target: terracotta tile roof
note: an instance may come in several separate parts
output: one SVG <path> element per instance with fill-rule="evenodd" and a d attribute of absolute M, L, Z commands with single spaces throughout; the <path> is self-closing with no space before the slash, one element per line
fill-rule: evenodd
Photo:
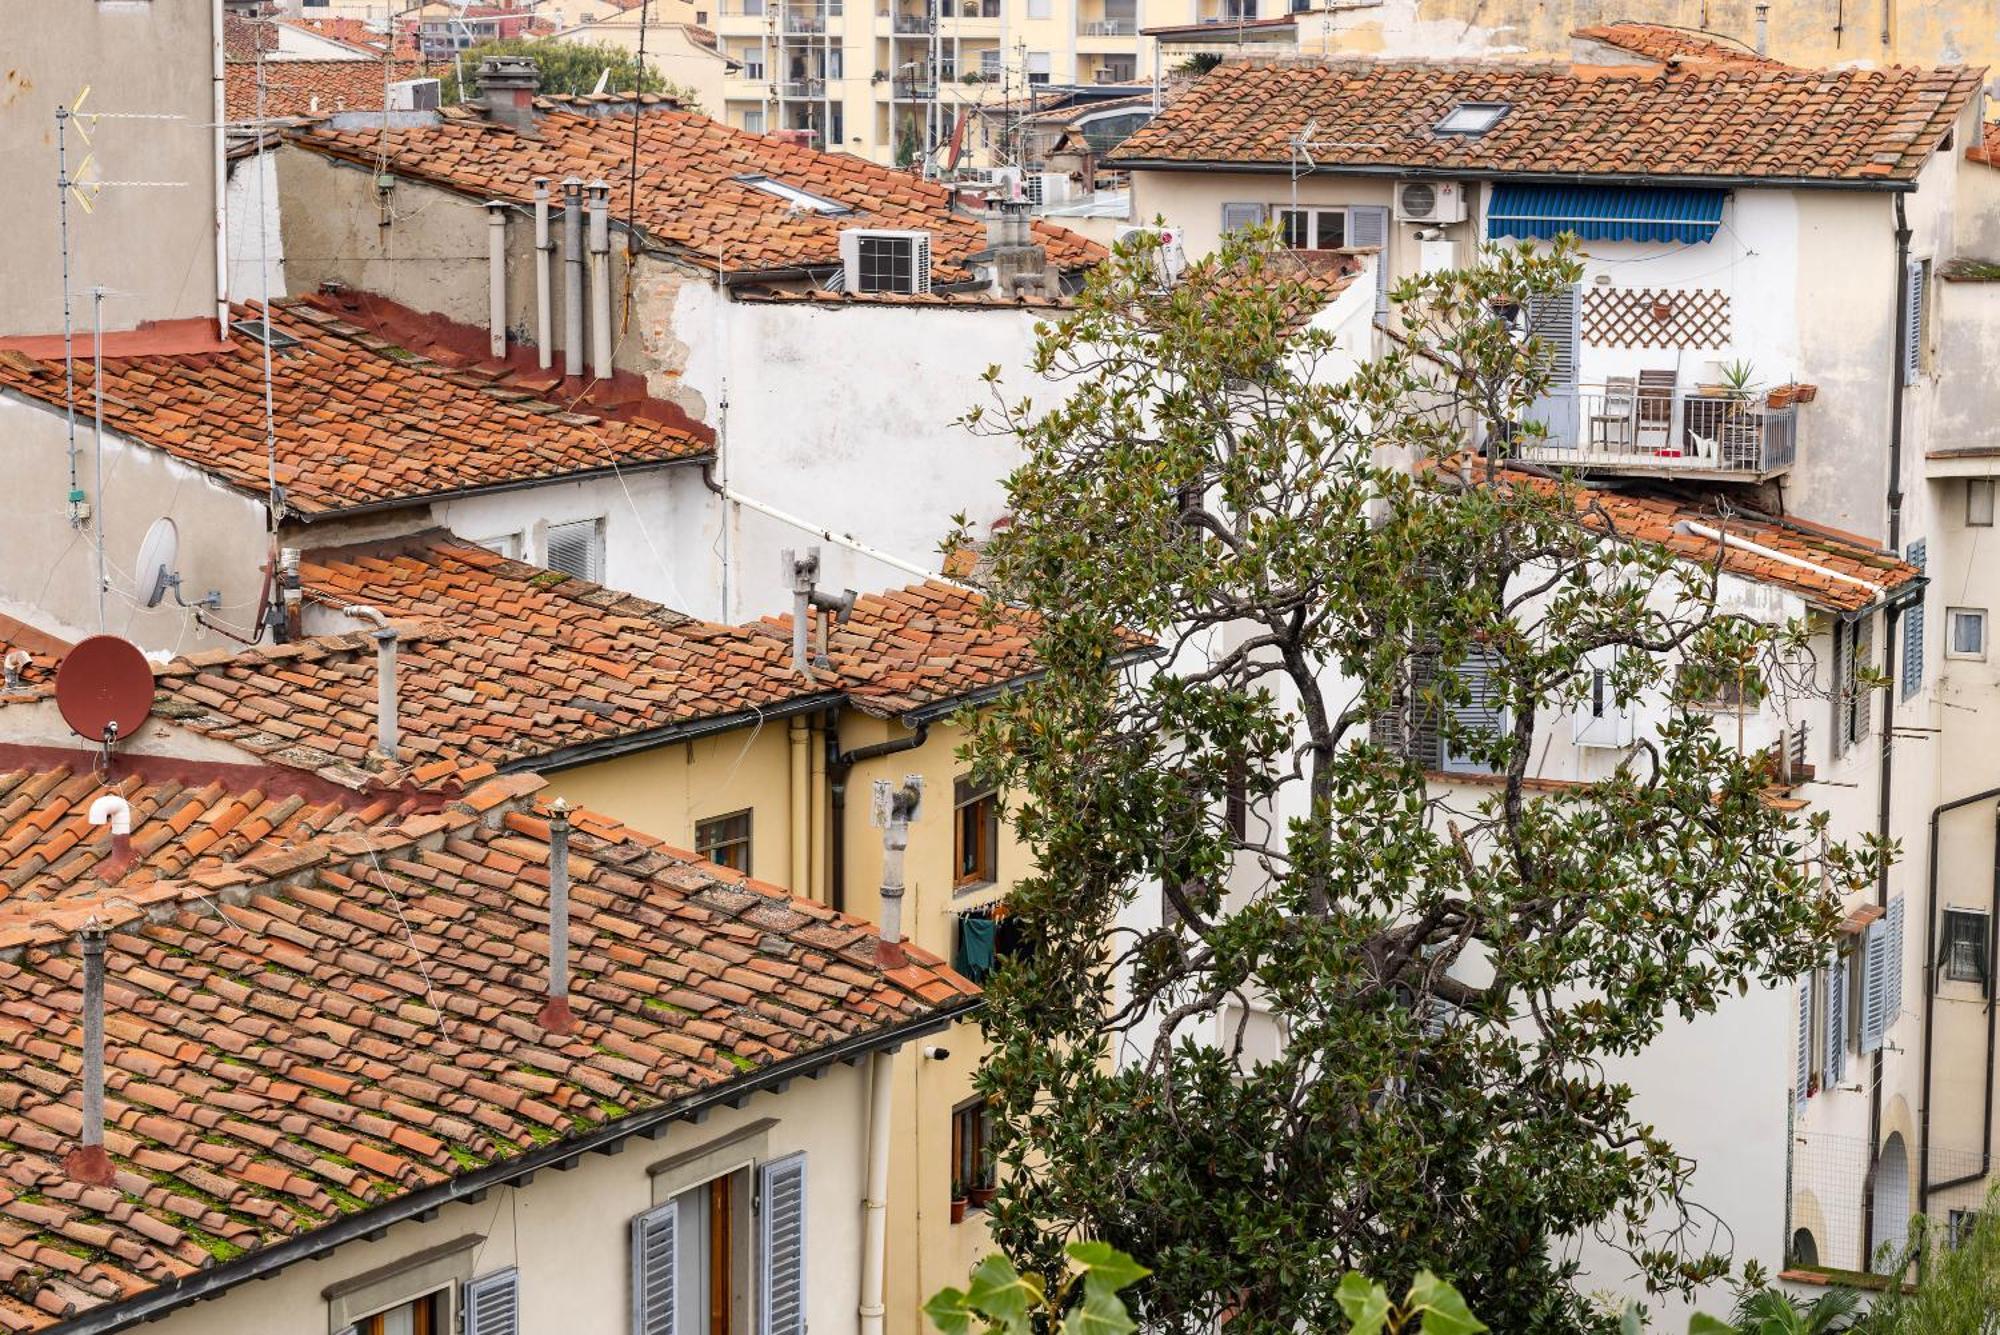
<path fill-rule="evenodd" d="M 379 54 L 386 48 L 390 40 L 387 33 L 373 29 L 361 20 L 344 17 L 303 18 L 279 19 L 286 26 L 309 32 L 315 35 Z"/>
<path fill-rule="evenodd" d="M 1782 67 L 1781 62 L 1757 54 L 1754 50 L 1718 35 L 1669 25 L 1638 22 L 1615 22 L 1579 28 L 1574 37 L 1599 42 L 1661 62 L 1678 61 L 1716 62 L 1750 66 Z"/>
<path fill-rule="evenodd" d="M 223 14 L 223 31 L 226 61 L 254 61 L 260 52 L 271 52 L 278 48 L 279 36 L 271 20 L 230 11 Z"/>
<path fill-rule="evenodd" d="M 1375 62 L 1231 61 L 1216 67 L 1121 145 L 1107 165 L 1229 163 L 1274 167 L 1290 164 L 1290 139 L 1312 124 L 1316 166 L 1563 175 L 1640 174 L 1679 179 L 1749 178 L 1812 182 L 1909 182 L 1983 82 L 1983 70 L 1964 67 L 1814 70 L 1705 63 L 1591 68 L 1515 62 Z M 1434 128 L 1456 106 L 1470 101 L 1506 103 L 1512 110 L 1482 135 L 1441 134 Z"/>
<path fill-rule="evenodd" d="M 1246 32 L 1263 32 L 1296 27 L 1297 14 L 1289 12 L 1278 16 L 1253 19 L 1237 19 L 1224 22 L 1200 22 L 1148 27 L 1140 29 L 1142 35 L 1164 37 L 1190 37 L 1218 42 L 1227 41 L 1238 34 Z"/>
<path fill-rule="evenodd" d="M 492 390 L 477 379 L 411 357 L 314 307 L 283 302 L 276 307 L 274 327 L 299 343 L 273 352 L 278 477 L 289 511 L 309 517 L 457 492 L 492 484 L 569 476 L 603 469 L 613 460 L 625 467 L 655 466 L 706 456 L 712 434 L 692 421 L 680 428 L 571 413 L 519 390 Z M 106 359 L 105 413 L 108 426 L 129 440 L 155 447 L 261 498 L 267 488 L 262 344 L 238 332 L 226 353 L 190 356 L 146 355 Z M 0 350 L 0 386 L 56 406 L 65 398 L 60 354 L 38 359 L 23 352 Z M 78 364 L 78 394 L 86 394 L 91 369 Z M 238 306 L 238 320 L 257 318 L 256 307 Z"/>
<path fill-rule="evenodd" d="M 944 306 L 965 309 L 1006 310 L 1060 310 L 1074 307 L 1074 301 L 1067 297 L 1049 297 L 1037 294 L 1020 294 L 1010 298 L 997 296 L 988 291 L 946 292 L 942 291 L 920 294 L 882 292 L 856 293 L 818 289 L 801 290 L 752 285 L 731 288 L 731 295 L 739 300 L 769 303 L 803 304 L 834 308 L 845 306 Z"/>
<path fill-rule="evenodd" d="M 15 618 L 0 613 L 0 661 L 18 652 L 28 656 L 12 675 L 18 677 L 19 687 L 9 687 L 6 677 L 0 677 L 0 703 L 40 698 L 52 692 L 55 671 L 71 647 L 69 643 Z"/>
<path fill-rule="evenodd" d="M 2000 167 L 2000 122 L 1987 122 L 1982 128 L 1981 142 L 1967 149 L 1965 155 L 1968 160 L 1988 166 Z"/>
<path fill-rule="evenodd" d="M 939 582 L 863 598 L 827 639 L 832 668 L 805 678 L 792 669 L 788 617 L 734 627 L 693 620 L 648 601 L 505 558 L 440 533 L 355 549 L 307 553 L 301 568 L 308 598 L 330 607 L 366 603 L 400 619 L 398 694 L 405 772 L 382 772 L 374 755 L 376 694 L 375 644 L 366 632 L 318 636 L 290 645 L 196 655 L 159 669 L 156 715 L 280 765 L 308 770 L 349 788 L 400 780 L 422 786 L 461 786 L 478 776 L 477 766 L 523 767 L 561 752 L 645 741 L 679 725 L 740 716 L 793 704 L 839 702 L 886 717 L 942 706 L 975 692 L 1018 680 L 1038 669 L 1025 624 L 1004 619 L 986 625 L 978 595 Z"/>
<path fill-rule="evenodd" d="M 366 59 L 331 59 L 323 60 L 275 60 L 263 62 L 266 118 L 332 115 L 337 112 L 380 111 L 384 103 L 384 62 Z M 258 65 L 253 62 L 231 62 L 225 68 L 227 118 L 233 121 L 253 120 L 257 112 Z M 388 76 L 397 81 L 426 76 L 426 67 L 417 62 L 394 62 Z"/>
<path fill-rule="evenodd" d="M 975 1004 L 976 990 L 920 949 L 888 975 L 873 965 L 871 927 L 675 851 L 589 812 L 574 813 L 570 848 L 573 1036 L 560 1038 L 537 1023 L 545 974 L 547 822 L 521 802 L 539 779 L 495 780 L 446 811 L 338 831 L 153 885 L 143 905 L 111 896 L 16 925 L 0 971 L 0 1139 L 9 1146 L 0 1193 L 0 1329 L 34 1331 L 473 1173 L 502 1179 L 506 1163 L 727 1088 L 768 1068 L 945 1018 Z M 117 1175 L 111 1189 L 81 1186 L 60 1165 L 79 1128 L 81 962 L 66 933 L 86 910 L 108 928 L 106 1147 Z"/>
<path fill-rule="evenodd" d="M 852 227 L 925 228 L 932 232 L 934 281 L 962 279 L 966 258 L 986 247 L 984 224 L 951 208 L 951 191 L 909 173 L 731 128 L 701 113 L 661 109 L 639 118 L 641 186 L 635 215 L 640 227 L 693 262 L 732 273 L 839 265 L 839 232 Z M 469 115 L 452 115 L 436 125 L 390 131 L 388 170 L 481 197 L 529 201 L 534 176 L 601 178 L 612 184 L 612 210 L 622 219 L 627 213 L 634 122 L 550 109 L 538 118 L 539 138 L 527 138 Z M 292 135 L 292 142 L 348 161 L 375 163 L 383 135 L 317 127 Z M 1077 234 L 1038 221 L 1032 225 L 1057 266 L 1073 271 L 1103 259 L 1105 249 Z M 852 209 L 838 215 L 794 208 L 786 200 L 737 179 L 747 175 L 763 175 Z"/>

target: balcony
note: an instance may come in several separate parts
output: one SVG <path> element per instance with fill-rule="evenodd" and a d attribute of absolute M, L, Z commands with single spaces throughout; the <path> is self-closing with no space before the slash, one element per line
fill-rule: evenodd
<path fill-rule="evenodd" d="M 915 79 L 899 79 L 892 80 L 892 99 L 902 101 L 934 101 L 937 94 L 937 83 L 933 80 L 919 78 Z"/>
<path fill-rule="evenodd" d="M 1130 18 L 1107 18 L 1078 21 L 1077 36 L 1082 37 L 1131 37 L 1137 34 L 1137 20 Z"/>
<path fill-rule="evenodd" d="M 1537 403 L 1528 416 L 1546 429 L 1546 436 L 1522 439 L 1515 445 L 1516 456 L 1542 465 L 1649 476 L 1693 474 L 1723 480 L 1761 480 L 1790 469 L 1796 453 L 1796 409 L 1733 396 L 1614 384 L 1580 386 L 1576 391 L 1552 393 Z"/>
<path fill-rule="evenodd" d="M 782 98 L 813 99 L 824 98 L 826 91 L 825 81 L 821 79 L 788 80 L 777 84 L 778 96 Z"/>

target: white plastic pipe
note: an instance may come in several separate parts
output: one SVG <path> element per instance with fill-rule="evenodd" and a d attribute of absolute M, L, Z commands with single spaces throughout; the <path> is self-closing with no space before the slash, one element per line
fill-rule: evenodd
<path fill-rule="evenodd" d="M 93 827 L 109 825 L 113 836 L 122 836 L 131 834 L 131 810 L 129 802 L 122 796 L 107 792 L 95 799 L 88 810 L 88 823 Z"/>
<path fill-rule="evenodd" d="M 506 265 L 507 203 L 490 200 L 486 205 L 488 217 L 489 257 L 489 352 L 495 359 L 505 358 L 507 349 Z"/>
<path fill-rule="evenodd" d="M 551 246 L 548 178 L 537 176 L 534 180 L 534 233 L 536 300 L 536 336 L 538 367 L 546 371 L 552 366 L 551 287 Z"/>
<path fill-rule="evenodd" d="M 226 86 L 223 0 L 212 0 L 211 11 L 212 33 L 212 103 L 214 198 L 214 249 L 217 338 L 225 343 L 229 336 L 230 312 L 228 291 Z M 260 151 L 255 165 L 262 171 L 262 124 L 257 127 Z M 267 224 L 261 216 L 256 224 L 261 228 Z"/>
<path fill-rule="evenodd" d="M 892 1121 L 894 1058 L 893 1050 L 881 1050 L 872 1055 L 870 1066 L 870 1111 L 866 1152 L 866 1183 L 860 1299 L 858 1311 L 860 1335 L 882 1335 L 884 1328 L 886 1276 L 886 1213 Z"/>
<path fill-rule="evenodd" d="M 1873 594 L 1880 595 L 1883 591 L 1883 586 L 1852 576 L 1696 522 L 1686 521 L 1685 526 L 1690 533 L 1796 568 L 1812 572 L 1827 578 L 1852 584 L 1868 590 Z"/>
<path fill-rule="evenodd" d="M 598 380 L 609 380 L 612 375 L 612 353 L 608 207 L 609 185 L 601 179 L 589 185 L 589 227 L 592 376 Z"/>

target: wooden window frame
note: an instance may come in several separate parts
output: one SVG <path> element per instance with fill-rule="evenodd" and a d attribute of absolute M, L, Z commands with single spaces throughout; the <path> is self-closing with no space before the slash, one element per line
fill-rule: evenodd
<path fill-rule="evenodd" d="M 695 850 L 699 858 L 739 871 L 746 877 L 752 875 L 754 823 L 754 808 L 743 809 L 697 820 L 695 827 Z M 742 820 L 742 834 L 724 838 L 710 838 L 711 833 L 737 820 Z M 739 848 L 741 852 L 741 865 L 717 856 L 717 852 L 725 852 Z"/>
<path fill-rule="evenodd" d="M 954 784 L 953 829 L 953 891 L 958 894 L 969 893 L 999 884 L 999 796 L 996 788 L 975 786 L 969 777 L 960 777 Z M 978 824 L 970 833 L 978 848 L 973 868 L 967 872 L 968 814 L 981 812 Z"/>
<path fill-rule="evenodd" d="M 969 1192 L 975 1190 L 989 1191 L 997 1187 L 997 1160 L 991 1149 L 993 1141 L 991 1102 L 982 1095 L 954 1106 L 951 1115 L 951 1173 L 953 1184 L 964 1187 Z M 980 1205 L 968 1208 L 985 1208 Z"/>

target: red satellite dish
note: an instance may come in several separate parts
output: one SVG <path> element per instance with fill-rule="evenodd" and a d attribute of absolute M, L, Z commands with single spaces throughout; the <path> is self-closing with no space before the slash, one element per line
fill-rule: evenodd
<path fill-rule="evenodd" d="M 154 695 L 153 672 L 143 653 L 131 642 L 115 636 L 101 635 L 83 639 L 64 658 L 56 674 L 56 697 L 62 717 L 75 732 L 95 744 L 132 736 L 147 718 Z"/>

